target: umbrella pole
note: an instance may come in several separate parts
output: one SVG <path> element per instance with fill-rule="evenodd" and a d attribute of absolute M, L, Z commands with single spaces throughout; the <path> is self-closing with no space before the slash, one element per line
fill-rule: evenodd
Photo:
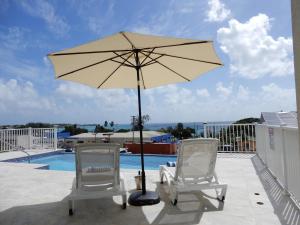
<path fill-rule="evenodd" d="M 141 105 L 140 88 L 140 80 L 139 71 L 139 67 L 136 68 L 137 72 L 137 81 L 138 99 L 138 109 L 139 113 L 138 124 L 140 135 L 140 146 L 141 158 L 142 176 L 142 193 L 143 195 L 146 194 L 146 184 L 145 179 L 144 162 L 144 158 L 143 141 L 143 134 L 142 130 L 143 130 L 142 120 Z"/>
<path fill-rule="evenodd" d="M 146 191 L 145 171 L 144 170 L 144 161 L 143 140 L 143 136 L 142 129 L 143 131 L 142 120 L 141 106 L 140 85 L 140 74 L 139 76 L 140 65 L 138 57 L 138 49 L 136 49 L 135 52 L 136 65 L 137 77 L 138 100 L 138 102 L 139 118 L 138 123 L 140 135 L 140 143 L 141 157 L 142 177 L 142 191 L 133 192 L 129 197 L 128 202 L 132 205 L 137 206 L 150 205 L 157 204 L 160 202 L 160 198 L 157 192 L 151 191 Z"/>

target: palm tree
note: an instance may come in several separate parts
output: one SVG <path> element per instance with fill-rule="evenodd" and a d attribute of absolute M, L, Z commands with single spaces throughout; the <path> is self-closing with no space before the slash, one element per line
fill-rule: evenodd
<path fill-rule="evenodd" d="M 111 129 L 115 130 L 113 128 L 114 126 L 114 121 L 112 121 L 108 124 L 110 124 Z"/>

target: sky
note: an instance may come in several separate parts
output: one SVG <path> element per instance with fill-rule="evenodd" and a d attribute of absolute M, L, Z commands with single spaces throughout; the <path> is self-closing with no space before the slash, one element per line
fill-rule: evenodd
<path fill-rule="evenodd" d="M 183 1 L 139 0 L 84 0 L 0 0 L 0 124 L 24 124 L 30 122 L 71 123 L 83 124 L 90 123 L 102 123 L 106 120 L 118 123 L 129 123 L 132 115 L 137 115 L 137 93 L 135 89 L 120 89 L 98 90 L 68 81 L 54 79 L 54 71 L 46 54 L 89 42 L 122 31 L 129 31 L 147 34 L 204 40 L 213 40 L 215 49 L 225 66 L 202 75 L 190 82 L 163 86 L 142 91 L 142 112 L 149 115 L 152 123 L 170 122 L 233 121 L 247 117 L 259 117 L 261 112 L 272 111 L 296 111 L 296 105 L 291 24 L 290 1 L 282 0 L 270 1 L 250 0 L 187 0 Z"/>

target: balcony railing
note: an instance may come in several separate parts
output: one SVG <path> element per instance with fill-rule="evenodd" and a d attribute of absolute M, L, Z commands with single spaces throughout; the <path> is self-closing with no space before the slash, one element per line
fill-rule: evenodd
<path fill-rule="evenodd" d="M 12 151 L 30 149 L 57 149 L 57 133 L 56 128 L 25 128 L 23 129 L 0 129 L 0 152 L 7 151 Z"/>
<path fill-rule="evenodd" d="M 286 193 L 291 194 L 294 200 L 300 205 L 300 178 L 299 174 L 300 170 L 300 160 L 299 141 L 298 128 L 293 127 L 277 126 L 256 125 L 257 139 L 257 153 L 262 160 L 265 164 L 272 174 L 286 191 Z"/>
<path fill-rule="evenodd" d="M 204 137 L 210 138 L 215 138 L 219 139 L 219 147 L 218 152 L 235 152 L 252 153 L 256 151 L 255 124 L 204 124 Z"/>

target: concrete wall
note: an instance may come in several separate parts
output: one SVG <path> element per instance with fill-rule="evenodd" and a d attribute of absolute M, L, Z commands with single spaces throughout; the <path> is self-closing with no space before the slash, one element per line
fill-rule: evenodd
<path fill-rule="evenodd" d="M 144 153 L 147 154 L 176 154 L 176 144 L 160 143 L 144 143 Z M 128 151 L 133 153 L 134 154 L 139 154 L 140 152 L 140 144 L 128 143 L 127 142 L 124 146 L 128 148 Z"/>

